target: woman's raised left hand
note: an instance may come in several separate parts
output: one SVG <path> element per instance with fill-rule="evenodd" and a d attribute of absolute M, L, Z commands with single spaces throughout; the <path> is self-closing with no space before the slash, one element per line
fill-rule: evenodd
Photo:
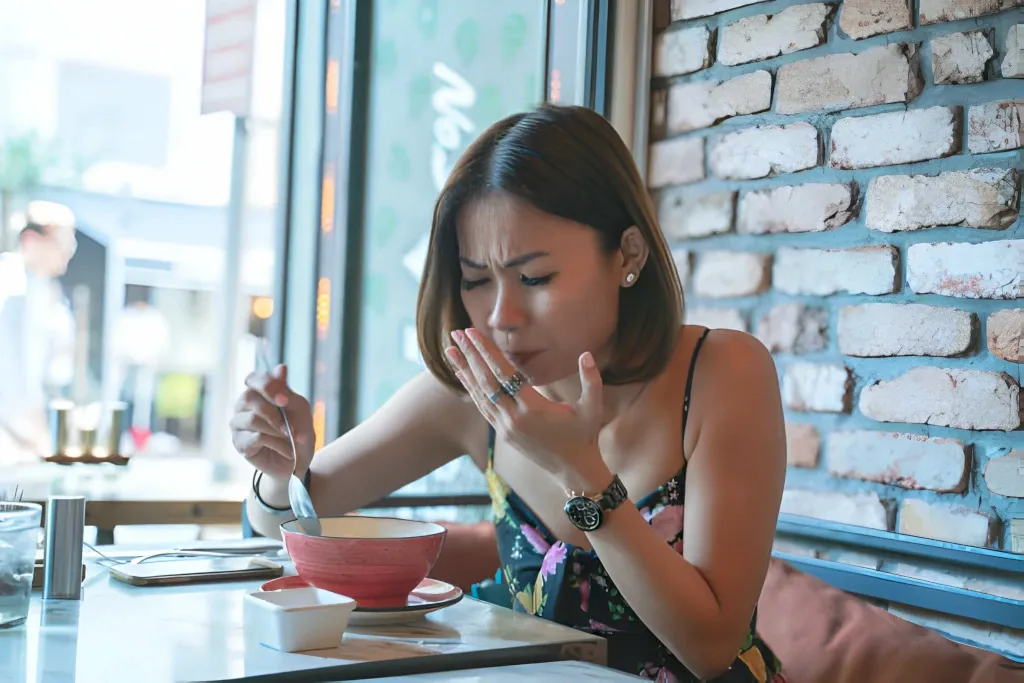
<path fill-rule="evenodd" d="M 456 371 L 456 375 L 481 413 L 505 440 L 550 473 L 564 489 L 578 491 L 585 488 L 588 494 L 604 490 L 612 476 L 600 455 L 598 437 L 603 424 L 602 378 L 592 354 L 588 352 L 581 355 L 578 363 L 582 390 L 578 401 L 571 404 L 550 400 L 524 381 L 518 391 L 510 396 L 501 386 L 516 375 L 516 370 L 489 338 L 474 328 L 451 332 L 456 345 L 446 348 L 447 358 Z"/>

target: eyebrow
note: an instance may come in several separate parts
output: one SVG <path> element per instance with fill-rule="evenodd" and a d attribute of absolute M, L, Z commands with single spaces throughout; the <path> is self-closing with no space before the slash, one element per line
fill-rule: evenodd
<path fill-rule="evenodd" d="M 537 258 L 548 256 L 548 252 L 542 251 L 538 251 L 521 255 L 508 261 L 503 264 L 503 268 L 511 268 L 523 265 Z M 460 256 L 460 262 L 467 267 L 475 269 L 487 269 L 486 265 Z"/>

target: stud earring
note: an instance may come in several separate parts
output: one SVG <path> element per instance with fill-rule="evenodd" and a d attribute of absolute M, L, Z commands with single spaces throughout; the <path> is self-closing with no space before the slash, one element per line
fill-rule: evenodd
<path fill-rule="evenodd" d="M 626 284 L 629 285 L 633 284 L 637 276 L 633 273 L 631 272 L 627 274 L 626 279 Z"/>

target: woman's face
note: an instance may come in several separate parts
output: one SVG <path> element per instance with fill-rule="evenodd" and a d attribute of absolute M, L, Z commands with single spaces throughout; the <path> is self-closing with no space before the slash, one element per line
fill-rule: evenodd
<path fill-rule="evenodd" d="M 618 319 L 619 294 L 628 266 L 619 250 L 610 254 L 601 247 L 598 233 L 590 227 L 548 214 L 506 194 L 493 194 L 469 203 L 460 213 L 457 230 L 462 276 L 462 301 L 474 327 L 488 334 L 511 362 L 535 384 L 544 385 L 577 373 L 579 355 L 588 350 L 594 354 L 599 363 L 607 356 Z"/>

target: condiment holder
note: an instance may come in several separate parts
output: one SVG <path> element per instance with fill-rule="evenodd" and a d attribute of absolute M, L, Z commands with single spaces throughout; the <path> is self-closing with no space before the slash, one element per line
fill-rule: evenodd
<path fill-rule="evenodd" d="M 130 455 L 121 453 L 121 439 L 125 428 L 126 404 L 119 402 L 99 402 L 81 405 L 65 400 L 55 400 L 50 403 L 49 410 L 51 453 L 44 458 L 48 462 L 63 464 L 103 464 L 126 465 Z"/>
<path fill-rule="evenodd" d="M 356 607 L 356 601 L 350 597 L 311 587 L 269 591 L 258 591 L 247 594 L 245 598 L 245 616 L 246 630 L 252 630 L 261 644 L 285 652 L 297 652 L 312 650 L 336 648 L 340 646 L 352 612 Z"/>

